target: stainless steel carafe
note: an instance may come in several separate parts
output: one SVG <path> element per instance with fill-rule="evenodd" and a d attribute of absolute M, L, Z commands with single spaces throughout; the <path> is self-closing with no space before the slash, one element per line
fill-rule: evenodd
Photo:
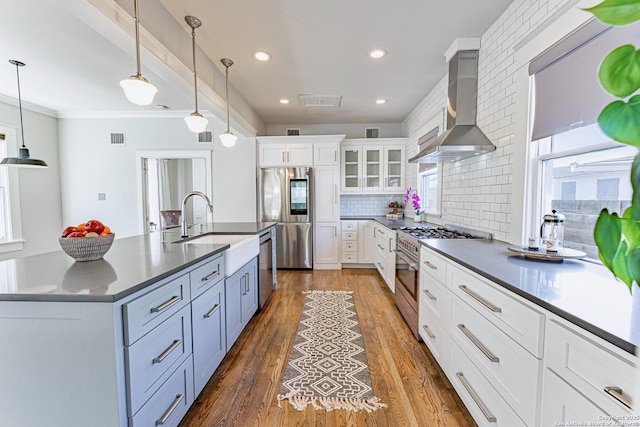
<path fill-rule="evenodd" d="M 544 215 L 540 230 L 540 234 L 542 249 L 546 249 L 547 252 L 556 252 L 563 248 L 564 230 L 565 215 L 557 214 L 556 210 L 552 210 L 553 213 Z"/>

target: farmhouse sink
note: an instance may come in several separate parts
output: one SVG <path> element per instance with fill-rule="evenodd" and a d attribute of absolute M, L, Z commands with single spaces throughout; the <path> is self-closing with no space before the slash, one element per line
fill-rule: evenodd
<path fill-rule="evenodd" d="M 230 248 L 225 251 L 225 272 L 226 276 L 230 276 L 245 264 L 259 254 L 259 239 L 258 235 L 237 235 L 215 234 L 206 234 L 199 237 L 183 242 L 186 244 L 229 244 Z"/>

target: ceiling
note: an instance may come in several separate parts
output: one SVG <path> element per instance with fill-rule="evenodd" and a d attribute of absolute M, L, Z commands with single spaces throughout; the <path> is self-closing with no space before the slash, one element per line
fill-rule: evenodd
<path fill-rule="evenodd" d="M 141 0 L 141 23 L 144 29 L 144 1 L 166 9 L 189 35 L 184 19 L 187 14 L 196 16 L 204 22 L 197 32 L 198 45 L 222 72 L 220 58 L 227 57 L 235 62 L 230 71 L 230 83 L 265 124 L 388 123 L 400 123 L 448 71 L 443 54 L 455 38 L 481 36 L 513 0 L 482 2 L 466 0 L 403 0 L 399 2 L 376 0 L 225 0 Z M 131 31 L 107 31 L 97 26 L 96 11 L 89 3 L 105 0 L 21 0 L 6 3 L 0 16 L 0 94 L 16 98 L 15 68 L 5 61 L 18 58 L 28 65 L 20 70 L 23 100 L 60 112 L 81 111 L 157 111 L 154 106 L 139 107 L 126 102 L 117 82 L 135 72 Z M 164 104 L 175 110 L 193 110 L 192 82 L 158 66 L 148 68 L 150 63 L 163 61 L 143 50 L 143 74 L 159 88 L 154 104 Z M 340 107 L 302 107 L 297 100 L 300 94 L 342 96 Z M 272 60 L 258 63 L 251 54 L 259 48 L 271 52 Z M 377 60 L 369 59 L 368 52 L 374 48 L 387 49 L 387 56 Z M 201 108 L 220 111 L 215 102 L 205 96 Z M 130 14 L 134 0 L 117 0 Z M 224 85 L 216 85 L 215 94 L 224 96 Z M 387 104 L 376 105 L 377 98 L 387 99 Z M 281 97 L 292 101 L 287 105 L 279 104 Z"/>

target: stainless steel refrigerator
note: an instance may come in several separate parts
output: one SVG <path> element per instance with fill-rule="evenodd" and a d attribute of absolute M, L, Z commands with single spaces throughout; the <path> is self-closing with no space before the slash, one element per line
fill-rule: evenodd
<path fill-rule="evenodd" d="M 258 217 L 260 221 L 277 222 L 276 229 L 276 236 L 277 268 L 294 268 L 309 269 L 313 268 L 313 239 L 312 212 L 313 186 L 311 168 L 304 167 L 296 168 L 261 168 L 258 177 Z"/>

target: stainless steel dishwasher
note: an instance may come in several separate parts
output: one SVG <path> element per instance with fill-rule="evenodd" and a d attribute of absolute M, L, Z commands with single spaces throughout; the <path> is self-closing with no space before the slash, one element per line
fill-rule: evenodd
<path fill-rule="evenodd" d="M 275 227 L 272 227 L 260 235 L 259 245 L 259 281 L 258 285 L 259 291 L 259 308 L 263 307 L 270 296 L 277 287 L 276 262 L 276 238 Z"/>

